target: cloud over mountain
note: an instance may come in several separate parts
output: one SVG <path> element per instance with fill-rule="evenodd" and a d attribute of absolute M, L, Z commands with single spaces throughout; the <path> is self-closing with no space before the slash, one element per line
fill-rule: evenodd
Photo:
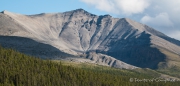
<path fill-rule="evenodd" d="M 148 0 L 97 0 L 99 1 L 95 0 L 80 0 L 83 2 L 87 3 L 89 5 L 93 6 L 97 9 L 99 9 L 99 10 L 108 12 L 117 14 L 122 13 L 128 15 L 139 13 L 142 13 L 149 5 Z"/>
<path fill-rule="evenodd" d="M 94 8 L 108 13 L 123 17 L 128 17 L 135 20 L 148 25 L 172 37 L 180 40 L 180 36 L 178 36 L 178 35 L 180 31 L 180 24 L 179 26 L 180 18 L 179 16 L 180 12 L 180 1 L 178 0 L 97 0 L 79 0 Z M 177 33 L 174 33 L 175 32 Z"/>

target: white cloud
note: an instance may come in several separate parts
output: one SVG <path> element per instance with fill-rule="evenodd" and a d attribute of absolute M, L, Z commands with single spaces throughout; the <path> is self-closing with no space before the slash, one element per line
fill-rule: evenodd
<path fill-rule="evenodd" d="M 177 38 L 176 39 L 180 40 L 180 31 L 172 31 L 172 32 L 167 35 L 171 37 L 173 38 Z"/>
<path fill-rule="evenodd" d="M 169 15 L 166 13 L 161 13 L 159 14 L 154 17 L 148 16 L 149 15 L 144 16 L 141 20 L 142 23 L 157 27 L 172 27 L 173 25 L 172 21 L 169 19 Z"/>
<path fill-rule="evenodd" d="M 115 9 L 114 4 L 111 0 L 79 0 L 93 7 L 95 7 L 95 8 L 100 10 L 103 11 L 111 13 L 116 13 Z"/>
<path fill-rule="evenodd" d="M 148 1 L 150 0 L 80 0 L 83 2 L 87 4 L 95 7 L 95 8 L 100 10 L 103 11 L 111 13 L 117 14 L 121 13 L 129 15 L 133 14 L 142 13 L 149 5 Z"/>
<path fill-rule="evenodd" d="M 157 15 L 153 17 L 153 16 L 146 15 L 143 17 L 141 17 L 143 18 L 139 21 L 147 25 L 152 26 L 154 26 L 152 27 L 159 31 L 165 33 L 170 36 L 172 37 L 171 33 L 173 32 L 170 32 L 175 30 L 174 27 L 173 22 L 169 19 L 169 15 L 166 13 L 161 13 Z M 178 37 L 177 36 L 173 36 L 174 37 Z"/>
<path fill-rule="evenodd" d="M 132 14 L 142 13 L 149 5 L 148 0 L 114 0 L 115 3 L 118 9 L 122 9 L 120 10 L 124 12 L 122 13 L 129 14 L 127 15 Z"/>

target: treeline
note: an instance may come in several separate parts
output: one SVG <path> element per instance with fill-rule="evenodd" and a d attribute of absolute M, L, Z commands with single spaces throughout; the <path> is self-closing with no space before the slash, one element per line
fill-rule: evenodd
<path fill-rule="evenodd" d="M 60 63 L 56 63 L 48 60 L 43 60 L 29 56 L 23 54 L 16 51 L 12 49 L 5 49 L 1 47 L 0 48 L 0 86 L 179 86 L 180 82 L 172 82 L 174 83 L 168 82 L 145 82 L 130 82 L 129 79 L 132 78 L 143 78 L 147 78 L 144 75 L 141 77 L 141 74 L 133 76 L 124 75 L 124 73 L 113 73 L 113 71 L 108 72 L 106 71 L 95 71 L 86 69 L 76 68 L 69 66 L 65 66 Z"/>

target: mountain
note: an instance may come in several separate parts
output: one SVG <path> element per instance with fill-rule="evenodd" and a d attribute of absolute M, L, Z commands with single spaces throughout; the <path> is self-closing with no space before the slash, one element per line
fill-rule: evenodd
<path fill-rule="evenodd" d="M 0 13 L 0 44 L 4 47 L 10 48 L 14 48 L 17 50 L 26 54 L 48 59 L 68 59 L 71 61 L 81 61 L 85 62 L 90 60 L 94 63 L 98 63 L 98 64 L 121 68 L 126 68 L 130 69 L 138 67 L 145 68 L 157 69 L 161 69 L 177 67 L 178 71 L 180 71 L 180 41 L 169 37 L 162 33 L 146 25 L 139 23 L 127 18 L 114 18 L 109 15 L 104 15 L 98 16 L 90 13 L 82 9 L 76 9 L 76 10 L 60 13 L 44 13 L 33 15 L 25 15 L 4 11 Z M 125 66 L 121 65 L 125 64 Z"/>

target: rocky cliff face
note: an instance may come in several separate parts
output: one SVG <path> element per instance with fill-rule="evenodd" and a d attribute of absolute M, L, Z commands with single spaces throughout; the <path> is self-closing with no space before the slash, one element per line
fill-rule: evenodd
<path fill-rule="evenodd" d="M 102 57 L 101 59 L 98 55 L 102 54 L 112 58 L 116 60 L 113 61 L 123 61 L 129 64 L 134 65 L 140 67 L 146 67 L 155 69 L 158 68 L 159 63 L 168 61 L 166 60 L 167 56 L 166 53 L 161 52 L 160 49 L 167 50 L 165 51 L 171 52 L 177 55 L 180 55 L 180 41 L 171 38 L 145 25 L 126 18 L 114 18 L 110 15 L 106 15 L 98 16 L 90 13 L 82 9 L 75 10 L 62 13 L 47 13 L 49 14 L 44 13 L 35 15 L 24 15 L 13 13 L 7 11 L 3 11 L 0 15 L 0 42 L 2 46 L 13 47 L 18 50 L 26 53 L 32 55 L 38 56 L 44 58 L 50 58 L 57 59 L 65 56 L 68 57 L 78 57 L 83 54 L 86 54 L 85 58 L 92 59 L 88 56 L 99 59 L 100 58 L 102 63 L 104 61 Z M 90 52 L 96 52 L 96 55 L 91 55 Z M 105 63 L 110 66 L 116 66 L 109 63 Z M 20 41 L 24 39 L 24 38 L 29 39 L 26 41 Z M 13 37 L 18 37 L 13 40 L 12 42 Z M 29 40 L 33 40 L 33 42 L 31 41 L 29 45 Z M 49 46 L 48 48 L 44 48 L 45 46 Z M 17 38 L 18 41 L 14 42 Z M 9 38 L 9 40 L 6 39 Z"/>

